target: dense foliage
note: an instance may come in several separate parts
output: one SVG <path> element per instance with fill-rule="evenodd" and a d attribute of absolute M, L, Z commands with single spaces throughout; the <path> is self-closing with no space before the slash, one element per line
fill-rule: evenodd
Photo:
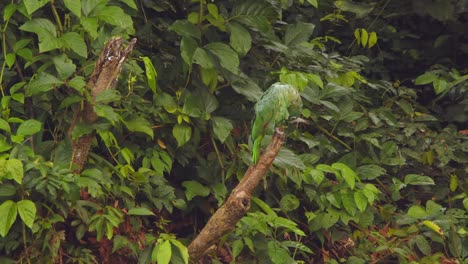
<path fill-rule="evenodd" d="M 12 0 L 0 2 L 3 15 L 0 63 L 0 213 L 0 262 L 5 263 L 180 263 L 187 262 L 187 245 L 221 204 L 251 163 L 250 129 L 254 105 L 266 88 L 278 81 L 291 84 L 300 89 L 304 107 L 302 115 L 311 124 L 288 127 L 287 139 L 263 185 L 257 189 L 252 209 L 209 257 L 215 263 L 379 263 L 395 261 L 402 263 L 461 263 L 468 259 L 468 74 L 468 6 L 465 1 L 445 0 L 337 0 L 176 1 L 90 0 Z M 108 38 L 116 35 L 139 40 L 120 76 L 116 90 L 108 90 L 96 99 L 94 110 L 100 118 L 94 125 L 79 125 L 69 132 L 74 113 L 89 99 L 89 88 L 85 86 L 99 53 Z M 72 172 L 70 139 L 78 137 L 96 131 L 96 137 L 84 171 L 78 175 Z M 89 192 L 89 199 L 80 199 L 80 190 Z"/>

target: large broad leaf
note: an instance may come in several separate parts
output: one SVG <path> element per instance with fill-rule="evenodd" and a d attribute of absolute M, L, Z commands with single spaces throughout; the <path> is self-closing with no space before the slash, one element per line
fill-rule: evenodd
<path fill-rule="evenodd" d="M 274 165 L 279 167 L 282 168 L 294 168 L 298 169 L 303 170 L 305 169 L 305 165 L 301 159 L 291 150 L 284 147 L 282 148 L 281 148 L 273 163 Z"/>
<path fill-rule="evenodd" d="M 435 185 L 435 183 L 433 179 L 428 176 L 426 176 L 415 174 L 407 174 L 404 179 L 404 183 L 408 185 Z"/>
<path fill-rule="evenodd" d="M 183 109 L 183 113 L 184 113 L 192 117 L 201 118 L 208 121 L 211 117 L 211 113 L 218 108 L 218 102 L 215 97 L 204 89 L 198 89 L 194 92 L 189 94 L 185 99 Z"/>
<path fill-rule="evenodd" d="M 68 78 L 74 73 L 76 69 L 76 66 L 69 57 L 65 54 L 61 54 L 57 56 L 56 56 L 52 59 L 56 69 L 62 81 Z"/>
<path fill-rule="evenodd" d="M 233 126 L 230 120 L 222 117 L 213 117 L 212 119 L 213 131 L 217 138 L 222 142 L 224 142 L 229 135 L 231 131 L 233 128 Z"/>
<path fill-rule="evenodd" d="M 257 84 L 250 80 L 246 78 L 240 79 L 242 78 L 239 78 L 231 83 L 232 88 L 238 93 L 244 95 L 249 101 L 256 102 L 259 100 L 263 93 L 263 91 Z"/>
<path fill-rule="evenodd" d="M 197 47 L 194 52 L 193 57 L 193 63 L 195 63 L 206 69 L 210 69 L 214 67 L 214 63 L 212 58 L 211 57 L 205 50 L 205 49 Z"/>
<path fill-rule="evenodd" d="M 34 203 L 30 200 L 22 200 L 18 202 L 17 203 L 17 207 L 20 217 L 25 224 L 25 225 L 31 229 L 32 229 L 34 221 L 36 214 L 36 207 Z"/>
<path fill-rule="evenodd" d="M 290 254 L 288 250 L 281 246 L 277 240 L 273 240 L 268 243 L 268 254 L 270 258 L 271 261 L 275 264 L 294 263 L 294 262 L 290 256 Z"/>
<path fill-rule="evenodd" d="M 2 213 L 2 217 L 0 217 L 0 236 L 5 237 L 8 233 L 11 227 L 15 221 L 17 216 L 17 204 L 11 200 L 7 200 L 0 205 L 0 212 Z"/>
<path fill-rule="evenodd" d="M 171 244 L 169 240 L 165 240 L 164 242 L 160 243 L 157 244 L 154 248 L 152 254 L 152 260 L 159 264 L 169 264 L 172 254 L 172 249 Z"/>
<path fill-rule="evenodd" d="M 292 211 L 298 208 L 300 204 L 300 202 L 298 198 L 295 195 L 291 194 L 286 194 L 285 197 L 284 195 L 280 201 L 280 207 L 283 212 L 287 212 Z"/>
<path fill-rule="evenodd" d="M 369 4 L 365 3 L 356 2 L 349 0 L 337 0 L 339 1 L 335 1 L 335 6 L 341 10 L 347 12 L 351 12 L 355 14 L 357 18 L 362 18 L 366 16 L 374 9 L 374 5 Z"/>
<path fill-rule="evenodd" d="M 234 6 L 231 16 L 237 21 L 242 23 L 250 27 L 261 34 L 266 35 L 273 36 L 272 31 L 272 27 L 270 21 L 273 21 L 279 17 L 279 11 L 271 4 L 267 1 L 260 0 L 256 1 L 244 1 Z"/>
<path fill-rule="evenodd" d="M 359 175 L 360 179 L 366 179 L 371 180 L 383 175 L 386 173 L 386 170 L 383 168 L 377 165 L 369 164 L 370 165 L 365 165 L 361 166 L 356 169 L 356 173 Z"/>
<path fill-rule="evenodd" d="M 17 134 L 17 135 L 26 136 L 32 135 L 39 132 L 40 131 L 42 127 L 42 123 L 39 121 L 34 119 L 30 119 L 25 121 L 18 127 Z"/>
<path fill-rule="evenodd" d="M 23 163 L 18 159 L 10 159 L 5 162 L 5 170 L 6 178 L 15 180 L 18 184 L 21 184 L 24 176 Z"/>
<path fill-rule="evenodd" d="M 78 17 L 80 18 L 81 16 L 81 0 L 64 0 L 64 3 L 68 10 L 69 10 Z"/>
<path fill-rule="evenodd" d="M 153 139 L 154 135 L 153 129 L 149 121 L 143 117 L 139 116 L 132 116 L 134 117 L 127 118 L 124 122 L 127 127 L 130 131 L 142 132 L 148 135 Z"/>
<path fill-rule="evenodd" d="M 220 65 L 224 68 L 235 74 L 239 73 L 239 58 L 236 52 L 226 44 L 219 42 L 214 42 L 206 45 L 205 48 L 215 55 L 219 60 Z"/>
<path fill-rule="evenodd" d="M 180 147 L 186 143 L 187 143 L 191 136 L 192 132 L 192 130 L 190 126 L 183 124 L 175 124 L 173 128 L 172 133 L 177 142 L 178 146 L 179 147 Z"/>
<path fill-rule="evenodd" d="M 122 27 L 120 28 L 126 29 L 127 33 L 132 34 L 134 33 L 133 22 L 132 18 L 124 12 L 122 8 L 115 6 L 98 6 L 101 7 L 94 11 L 95 16 L 96 16 L 100 19 L 112 25 Z"/>
<path fill-rule="evenodd" d="M 315 28 L 314 24 L 300 22 L 295 24 L 289 25 L 287 26 L 286 31 L 284 38 L 284 44 L 288 46 L 294 46 L 308 41 L 312 34 Z"/>
<path fill-rule="evenodd" d="M 340 170 L 341 174 L 341 175 L 350 188 L 350 189 L 354 189 L 355 185 L 355 181 L 359 179 L 356 173 L 350 168 L 346 165 L 342 163 L 334 163 L 333 165 L 332 163 L 332 168 L 334 168 Z"/>
<path fill-rule="evenodd" d="M 42 7 L 50 1 L 48 0 L 23 0 L 24 5 L 28 14 L 31 15 L 37 10 Z"/>
<path fill-rule="evenodd" d="M 188 201 L 191 201 L 194 197 L 199 196 L 205 197 L 209 195 L 210 193 L 210 189 L 196 181 L 184 181 L 182 184 L 185 189 L 185 194 L 187 198 Z"/>
<path fill-rule="evenodd" d="M 55 88 L 63 83 L 63 82 L 54 76 L 45 72 L 41 72 L 32 79 L 28 85 L 26 89 L 26 95 L 29 96 L 35 95 L 41 93 L 46 92 Z"/>
<path fill-rule="evenodd" d="M 191 37 L 198 39 L 202 38 L 201 37 L 201 34 L 198 28 L 193 24 L 186 20 L 176 20 L 169 28 L 169 30 L 173 31 L 180 35 L 180 36 Z"/>
<path fill-rule="evenodd" d="M 193 58 L 196 50 L 197 50 L 198 46 L 197 42 L 192 37 L 188 36 L 182 36 L 180 48 L 181 56 L 185 63 L 191 67 L 191 66 L 193 62 Z M 203 57 L 204 55 L 203 54 L 199 55 L 199 56 Z"/>
<path fill-rule="evenodd" d="M 145 71 L 147 79 L 147 83 L 155 95 L 156 94 L 157 74 L 157 72 L 150 58 L 145 56 L 141 57 L 139 57 L 143 60 L 145 67 Z"/>
<path fill-rule="evenodd" d="M 88 57 L 87 56 L 87 48 L 86 44 L 84 40 L 84 37 L 79 34 L 75 32 L 68 32 L 64 34 L 59 38 L 63 41 L 62 47 L 70 49 L 80 56 L 84 58 Z"/>
<path fill-rule="evenodd" d="M 230 22 L 228 26 L 228 28 L 230 32 L 230 44 L 233 49 L 237 52 L 240 57 L 245 56 L 250 49 L 252 40 L 251 36 L 249 32 L 245 27 L 238 23 L 234 22 Z"/>

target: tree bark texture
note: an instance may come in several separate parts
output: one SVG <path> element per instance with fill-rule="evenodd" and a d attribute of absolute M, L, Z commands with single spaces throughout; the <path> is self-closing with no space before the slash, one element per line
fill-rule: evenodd
<path fill-rule="evenodd" d="M 95 65 L 95 68 L 87 84 L 87 88 L 90 89 L 90 100 L 86 102 L 83 108 L 76 111 L 69 130 L 70 138 L 72 133 L 77 124 L 82 122 L 88 125 L 92 125 L 97 120 L 97 116 L 93 108 L 94 103 L 97 96 L 104 91 L 110 89 L 114 89 L 119 75 L 125 61 L 136 43 L 136 39 L 135 38 L 130 41 L 126 47 L 123 46 L 123 39 L 120 37 L 112 37 L 107 43 L 101 52 L 99 57 Z M 75 173 L 80 173 L 83 169 L 86 160 L 93 140 L 95 136 L 93 132 L 92 134 L 83 135 L 76 139 L 71 138 L 72 146 L 72 168 Z"/>
<path fill-rule="evenodd" d="M 284 141 L 284 133 L 276 131 L 272 139 L 272 141 L 258 161 L 257 165 L 251 165 L 246 172 L 244 176 L 223 205 L 216 211 L 205 226 L 198 235 L 191 243 L 188 248 L 191 261 L 194 262 L 201 258 L 223 236 L 234 229 L 237 222 L 246 214 L 250 207 L 251 196 L 254 189 L 260 182 L 271 166 L 281 147 Z"/>

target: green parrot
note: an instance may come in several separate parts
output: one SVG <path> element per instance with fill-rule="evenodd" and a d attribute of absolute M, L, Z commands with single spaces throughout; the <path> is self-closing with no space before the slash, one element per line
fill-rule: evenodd
<path fill-rule="evenodd" d="M 267 90 L 264 93 L 255 106 L 255 120 L 254 118 L 251 134 L 251 138 L 253 142 L 252 159 L 254 164 L 257 164 L 260 156 L 260 147 L 263 139 L 266 134 L 273 134 L 275 128 L 289 121 L 289 117 L 299 117 L 302 109 L 302 101 L 299 92 L 291 85 L 280 83 L 275 83 Z"/>

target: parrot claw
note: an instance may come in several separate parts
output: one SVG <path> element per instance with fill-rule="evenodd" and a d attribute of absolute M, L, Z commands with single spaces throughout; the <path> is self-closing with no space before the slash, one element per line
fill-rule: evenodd
<path fill-rule="evenodd" d="M 302 118 L 298 117 L 293 119 L 289 122 L 296 125 L 301 124 L 310 124 L 310 122 Z"/>
<path fill-rule="evenodd" d="M 282 128 L 280 127 L 276 127 L 275 129 L 275 133 L 281 136 L 284 136 L 284 132 Z"/>

